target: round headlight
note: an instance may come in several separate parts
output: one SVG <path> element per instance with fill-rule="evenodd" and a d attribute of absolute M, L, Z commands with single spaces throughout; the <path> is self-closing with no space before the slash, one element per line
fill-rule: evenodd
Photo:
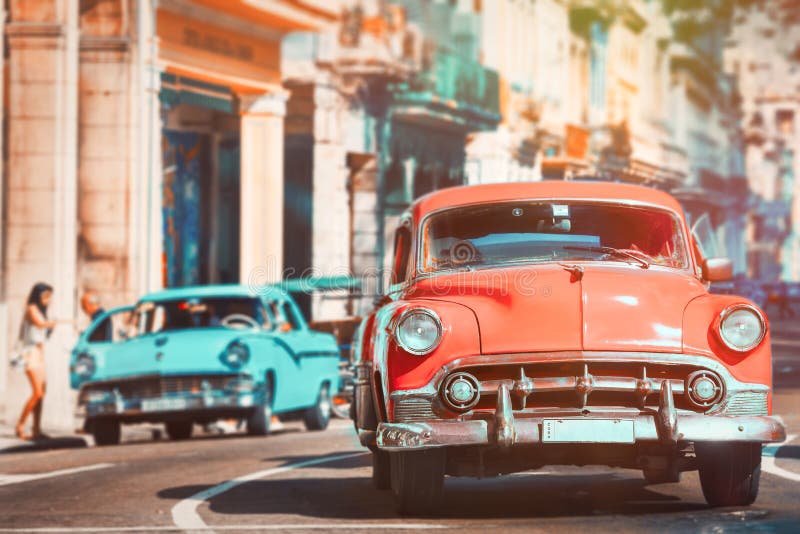
<path fill-rule="evenodd" d="M 418 355 L 425 355 L 433 351 L 441 341 L 442 329 L 440 320 L 433 311 L 425 309 L 412 309 L 407 311 L 400 317 L 395 330 L 395 338 L 399 346 L 406 351 Z"/>
<path fill-rule="evenodd" d="M 749 351 L 759 345 L 766 333 L 766 324 L 761 314 L 754 308 L 748 305 L 734 305 L 723 311 L 720 317 L 719 330 L 720 338 L 730 349 L 741 352 Z"/>
<path fill-rule="evenodd" d="M 240 367 L 246 364 L 249 358 L 249 350 L 246 345 L 237 341 L 230 343 L 220 358 L 225 365 L 234 368 Z"/>
<path fill-rule="evenodd" d="M 72 371 L 77 375 L 83 378 L 91 377 L 96 372 L 96 363 L 94 358 L 90 354 L 82 353 L 76 359 L 72 367 Z"/>

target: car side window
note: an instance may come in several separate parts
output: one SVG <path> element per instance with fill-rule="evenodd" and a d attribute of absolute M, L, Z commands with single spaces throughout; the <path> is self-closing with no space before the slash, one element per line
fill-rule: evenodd
<path fill-rule="evenodd" d="M 271 300 L 268 304 L 269 311 L 273 318 L 273 328 L 283 332 L 287 332 L 297 329 L 296 320 L 291 311 L 291 308 L 286 301 Z"/>
<path fill-rule="evenodd" d="M 394 255 L 394 259 L 391 277 L 391 282 L 393 285 L 402 283 L 406 281 L 408 273 L 408 269 L 411 244 L 411 233 L 408 225 L 402 225 L 396 232 L 395 236 Z"/>
<path fill-rule="evenodd" d="M 268 311 L 263 302 L 259 302 L 256 309 L 256 320 L 261 324 L 263 329 L 269 330 L 273 329 L 275 325 L 274 324 L 273 315 Z"/>
<path fill-rule="evenodd" d="M 301 328 L 301 324 L 295 312 L 292 307 L 288 301 L 283 301 L 281 305 L 286 322 L 291 326 L 291 330 L 297 330 Z"/>
<path fill-rule="evenodd" d="M 107 316 L 94 327 L 88 334 L 88 343 L 114 343 L 122 341 L 128 338 L 128 331 L 131 325 L 131 313 L 128 309 Z"/>

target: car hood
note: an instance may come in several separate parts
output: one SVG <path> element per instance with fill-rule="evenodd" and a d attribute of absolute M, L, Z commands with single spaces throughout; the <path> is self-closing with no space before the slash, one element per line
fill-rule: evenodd
<path fill-rule="evenodd" d="M 541 351 L 585 350 L 590 351 L 640 351 L 669 352 L 681 350 L 683 313 L 689 301 L 707 291 L 702 283 L 688 273 L 660 267 L 645 269 L 625 263 L 581 263 L 582 276 L 573 276 L 563 265 L 551 264 L 519 269 L 497 269 L 455 273 L 428 278 L 417 283 L 408 296 L 445 300 L 462 304 L 470 308 L 478 320 L 482 353 L 489 354 Z"/>
<path fill-rule="evenodd" d="M 245 342 L 256 334 L 246 330 L 237 330 L 226 328 L 197 328 L 136 337 L 119 343 L 103 355 L 103 361 L 98 361 L 97 371 L 91 380 L 128 377 L 143 374 L 201 374 L 231 372 L 232 370 L 220 361 L 219 356 L 231 342 L 238 339 Z"/>

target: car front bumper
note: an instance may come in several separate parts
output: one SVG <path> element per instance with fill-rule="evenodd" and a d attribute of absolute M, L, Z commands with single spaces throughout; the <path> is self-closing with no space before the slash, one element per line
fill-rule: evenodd
<path fill-rule="evenodd" d="M 109 383 L 101 383 L 91 384 L 86 391 L 82 391 L 78 408 L 78 415 L 86 418 L 109 417 L 131 420 L 146 420 L 156 418 L 160 414 L 168 414 L 210 412 L 233 414 L 245 411 L 257 405 L 262 401 L 263 391 L 248 375 L 217 376 L 197 377 L 143 377 Z"/>
<path fill-rule="evenodd" d="M 195 394 L 191 393 L 144 399 L 135 398 L 88 402 L 79 407 L 79 414 L 85 417 L 116 416 L 135 416 L 139 415 L 188 411 L 228 409 L 233 408 L 251 408 L 257 404 L 256 396 L 252 393 L 233 393 L 219 391 L 209 394 Z"/>
<path fill-rule="evenodd" d="M 675 409 L 670 384 L 666 380 L 661 388 L 658 410 L 638 414 L 589 411 L 584 415 L 559 416 L 513 413 L 508 389 L 503 386 L 498 397 L 497 408 L 492 416 L 484 419 L 460 420 L 437 420 L 403 423 L 380 423 L 376 435 L 376 443 L 379 448 L 390 451 L 413 450 L 454 446 L 492 446 L 503 448 L 526 445 L 575 443 L 592 444 L 633 444 L 641 442 L 657 442 L 674 445 L 680 442 L 777 442 L 785 440 L 785 428 L 777 418 L 766 416 L 729 416 L 680 413 Z"/>

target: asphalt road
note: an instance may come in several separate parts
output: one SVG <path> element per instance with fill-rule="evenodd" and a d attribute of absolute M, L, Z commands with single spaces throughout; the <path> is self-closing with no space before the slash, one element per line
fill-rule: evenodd
<path fill-rule="evenodd" d="M 128 442 L 117 447 L 64 449 L 0 454 L 0 531 L 94 532 L 203 530 L 232 531 L 290 530 L 294 531 L 343 530 L 394 531 L 430 529 L 548 531 L 559 530 L 709 532 L 800 532 L 800 353 L 800 321 L 796 330 L 789 324 L 775 337 L 776 413 L 783 417 L 794 439 L 781 446 L 765 447 L 760 496 L 755 505 L 747 508 L 710 509 L 705 505 L 696 473 L 685 473 L 680 484 L 646 485 L 639 471 L 618 469 L 556 467 L 499 479 L 447 479 L 445 503 L 438 518 L 401 519 L 396 513 L 389 493 L 371 489 L 369 458 L 359 446 L 348 422 L 338 420 L 324 433 L 308 433 L 295 424 L 265 439 L 234 435 L 200 437 L 186 442 L 152 441 L 146 433 L 131 434 Z"/>

